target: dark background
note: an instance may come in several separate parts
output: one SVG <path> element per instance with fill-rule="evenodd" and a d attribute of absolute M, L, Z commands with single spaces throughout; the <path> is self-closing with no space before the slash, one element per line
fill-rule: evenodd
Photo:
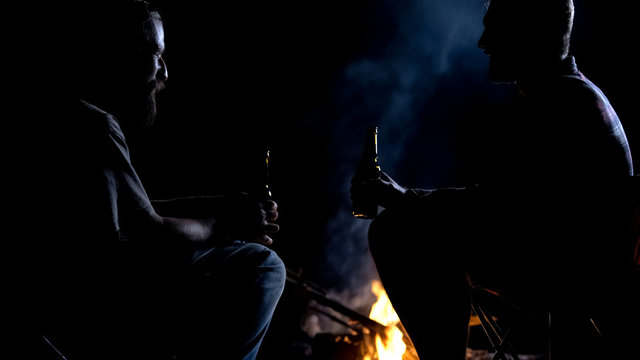
<path fill-rule="evenodd" d="M 475 46 L 482 31 L 483 0 L 444 0 L 396 1 L 391 0 L 315 1 L 172 2 L 159 0 L 165 22 L 169 82 L 160 97 L 160 116 L 141 146 L 132 148 L 133 160 L 152 198 L 258 190 L 263 186 L 262 164 L 267 146 L 271 151 L 271 187 L 279 207 L 281 232 L 274 237 L 274 246 L 289 268 L 329 290 L 333 297 L 366 314 L 373 301 L 367 286 L 377 275 L 369 257 L 366 239 L 368 220 L 357 220 L 350 216 L 349 181 L 359 157 L 366 124 L 379 125 L 380 166 L 400 183 L 413 188 L 463 184 L 468 179 L 464 153 L 472 150 L 464 126 L 492 120 L 478 116 L 486 109 L 509 100 L 513 89 L 488 83 L 486 73 L 488 58 Z M 637 118 L 634 59 L 631 53 L 637 43 L 634 12 L 621 1 L 576 0 L 576 16 L 572 51 L 582 72 L 602 88 L 619 114 L 636 158 L 640 158 L 640 127 Z M 306 300 L 287 287 L 260 356 L 266 359 L 305 358 L 310 334 L 331 330 L 335 324 L 316 317 L 311 325 Z"/>

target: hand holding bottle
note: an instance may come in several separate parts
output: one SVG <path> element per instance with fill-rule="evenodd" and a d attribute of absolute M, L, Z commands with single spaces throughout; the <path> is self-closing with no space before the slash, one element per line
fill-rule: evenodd
<path fill-rule="evenodd" d="M 376 178 L 362 178 L 355 176 L 352 178 L 350 191 L 352 200 L 357 199 L 366 199 L 384 208 L 388 208 L 401 202 L 407 190 L 406 188 L 399 184 L 383 171 Z"/>
<path fill-rule="evenodd" d="M 271 245 L 274 242 L 271 236 L 279 231 L 279 225 L 274 222 L 278 219 L 278 205 L 273 199 L 270 187 L 270 177 L 269 170 L 270 150 L 267 148 L 264 165 L 265 184 L 263 201 L 260 203 L 262 219 L 262 225 L 263 231 L 255 241 L 267 246 Z"/>

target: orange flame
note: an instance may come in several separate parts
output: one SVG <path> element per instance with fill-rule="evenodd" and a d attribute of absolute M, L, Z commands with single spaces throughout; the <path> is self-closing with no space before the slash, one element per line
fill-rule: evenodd
<path fill-rule="evenodd" d="M 402 360 L 403 356 L 407 347 L 403 339 L 403 332 L 396 326 L 400 321 L 380 281 L 374 280 L 372 283 L 372 292 L 377 296 L 377 300 L 373 305 L 369 317 L 388 327 L 386 334 L 386 340 L 383 340 L 381 336 L 377 333 L 375 338 L 377 357 L 380 360 Z"/>

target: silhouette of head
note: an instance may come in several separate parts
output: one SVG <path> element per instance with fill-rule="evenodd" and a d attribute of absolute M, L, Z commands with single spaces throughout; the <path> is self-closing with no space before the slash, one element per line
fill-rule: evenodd
<path fill-rule="evenodd" d="M 74 2 L 70 11 L 74 11 L 71 19 L 67 13 L 57 18 L 63 31 L 60 71 L 70 93 L 102 108 L 135 127 L 139 125 L 150 126 L 156 115 L 156 93 L 163 88 L 168 76 L 167 69 L 163 56 L 165 45 L 163 24 L 159 11 L 148 2 L 139 0 L 92 0 Z M 62 9 L 69 5 L 65 1 Z"/>
<path fill-rule="evenodd" d="M 542 75 L 554 67 L 568 55 L 573 24 L 574 7 L 572 0 L 488 0 L 486 13 L 483 21 L 485 29 L 477 44 L 489 57 L 489 79 L 496 82 L 516 82 L 524 78 Z"/>

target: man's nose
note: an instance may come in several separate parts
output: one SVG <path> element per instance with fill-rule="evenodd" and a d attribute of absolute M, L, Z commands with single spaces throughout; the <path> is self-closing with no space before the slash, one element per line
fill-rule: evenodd
<path fill-rule="evenodd" d="M 168 72 L 166 63 L 162 57 L 161 56 L 159 60 L 160 66 L 160 67 L 157 74 L 157 79 L 161 81 L 166 81 L 168 78 Z"/>

